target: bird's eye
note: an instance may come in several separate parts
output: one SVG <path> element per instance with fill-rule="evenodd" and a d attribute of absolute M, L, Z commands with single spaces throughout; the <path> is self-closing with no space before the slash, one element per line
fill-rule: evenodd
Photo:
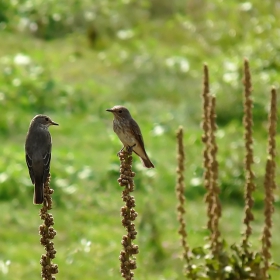
<path fill-rule="evenodd" d="M 122 113 L 122 110 L 119 110 L 119 113 Z"/>
<path fill-rule="evenodd" d="M 48 119 L 46 116 L 45 121 L 49 121 L 49 117 Z"/>

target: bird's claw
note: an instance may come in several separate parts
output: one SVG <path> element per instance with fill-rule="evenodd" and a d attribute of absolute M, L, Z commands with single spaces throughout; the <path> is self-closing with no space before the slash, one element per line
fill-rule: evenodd
<path fill-rule="evenodd" d="M 125 147 L 123 146 L 121 150 L 117 153 L 117 156 L 119 156 L 122 151 L 123 151 Z"/>
<path fill-rule="evenodd" d="M 124 148 L 125 150 L 125 147 L 128 153 L 132 153 L 133 152 L 133 148 L 137 145 L 135 144 L 132 146 L 128 146 L 124 147 L 126 146 L 122 147 L 122 148 L 117 154 L 118 157 L 122 151 L 123 153 Z"/>
<path fill-rule="evenodd" d="M 135 144 L 132 146 L 127 146 L 127 149 L 128 153 L 132 153 L 133 152 L 133 148 L 137 145 Z"/>

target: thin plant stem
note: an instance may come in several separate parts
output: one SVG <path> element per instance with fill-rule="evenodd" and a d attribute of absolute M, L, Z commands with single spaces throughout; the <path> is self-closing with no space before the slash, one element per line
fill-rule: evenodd
<path fill-rule="evenodd" d="M 177 170 L 177 178 L 176 191 L 178 202 L 177 211 L 178 215 L 177 218 L 179 222 L 179 228 L 178 232 L 181 237 L 181 244 L 183 248 L 183 257 L 185 261 L 186 265 L 187 274 L 191 279 L 195 279 L 192 273 L 192 267 L 191 262 L 190 251 L 189 246 L 187 242 L 187 236 L 185 218 L 185 196 L 184 192 L 185 188 L 184 168 L 185 162 L 185 157 L 183 141 L 183 129 L 184 128 L 180 127 L 177 133 L 177 141 L 178 145 L 177 154 L 178 165 Z"/>
<path fill-rule="evenodd" d="M 262 254 L 264 258 L 263 276 L 264 276 L 266 280 L 269 276 L 267 272 L 269 268 L 269 262 L 271 258 L 271 254 L 270 250 L 272 245 L 271 240 L 272 235 L 271 231 L 273 223 L 272 222 L 272 215 L 274 211 L 274 203 L 275 199 L 273 194 L 276 188 L 275 176 L 276 174 L 276 164 L 275 160 L 276 154 L 276 140 L 277 112 L 277 96 L 275 88 L 272 88 L 271 93 L 271 99 L 269 117 L 268 142 L 268 156 L 266 164 L 266 169 L 264 182 L 265 196 L 265 210 L 264 208 L 265 223 L 262 235 Z"/>
<path fill-rule="evenodd" d="M 242 246 L 246 253 L 248 253 L 248 245 L 249 238 L 252 233 L 251 223 L 254 219 L 254 216 L 252 210 L 254 204 L 253 193 L 255 189 L 255 185 L 254 180 L 255 176 L 252 170 L 252 166 L 254 162 L 253 157 L 253 138 L 252 133 L 253 121 L 252 114 L 253 102 L 251 96 L 252 88 L 250 71 L 248 59 L 244 59 L 244 78 L 243 82 L 244 86 L 244 99 L 243 103 L 244 111 L 243 123 L 244 129 L 245 153 L 244 167 L 245 173 L 245 207 L 244 211 L 245 215 L 243 222 L 245 226 L 245 230 L 243 234 Z"/>
<path fill-rule="evenodd" d="M 134 279 L 134 274 L 133 270 L 137 269 L 135 255 L 139 253 L 138 245 L 135 245 L 133 242 L 136 238 L 137 233 L 134 222 L 138 214 L 135 210 L 135 198 L 131 194 L 134 190 L 134 183 L 133 179 L 135 174 L 132 170 L 132 150 L 128 148 L 129 149 L 125 149 L 118 154 L 120 161 L 120 177 L 118 180 L 120 186 L 124 187 L 122 194 L 122 199 L 125 204 L 121 209 L 122 221 L 122 225 L 126 228 L 127 234 L 122 236 L 122 241 L 123 249 L 120 253 L 119 259 L 121 263 L 120 266 L 120 270 L 122 277 L 128 280 Z"/>
<path fill-rule="evenodd" d="M 41 263 L 42 268 L 41 272 L 41 276 L 43 280 L 52 280 L 56 279 L 54 275 L 58 273 L 58 265 L 51 262 L 55 258 L 56 252 L 54 245 L 53 240 L 56 234 L 56 232 L 53 227 L 54 223 L 54 219 L 52 215 L 47 211 L 52 209 L 52 200 L 51 196 L 53 193 L 53 189 L 50 188 L 50 175 L 49 175 L 44 186 L 44 200 L 43 205 L 40 211 L 40 216 L 44 223 L 39 227 L 39 232 L 41 236 L 40 242 L 44 246 L 46 253 L 41 256 L 40 265 Z"/>

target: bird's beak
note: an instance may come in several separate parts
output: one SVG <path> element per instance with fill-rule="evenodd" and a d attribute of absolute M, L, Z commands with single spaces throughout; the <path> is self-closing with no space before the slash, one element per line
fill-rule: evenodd
<path fill-rule="evenodd" d="M 55 122 L 51 121 L 51 125 L 55 125 L 59 126 L 59 124 Z"/>
<path fill-rule="evenodd" d="M 113 111 L 112 109 L 106 109 L 106 111 L 110 112 L 114 112 Z"/>

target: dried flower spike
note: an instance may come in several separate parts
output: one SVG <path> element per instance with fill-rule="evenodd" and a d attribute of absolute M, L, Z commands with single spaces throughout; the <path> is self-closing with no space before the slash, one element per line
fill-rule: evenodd
<path fill-rule="evenodd" d="M 41 257 L 40 263 L 42 267 L 41 275 L 42 279 L 47 280 L 53 280 L 56 278 L 53 275 L 58 273 L 58 268 L 57 264 L 53 264 L 52 261 L 55 257 L 56 251 L 54 248 L 54 243 L 52 242 L 57 232 L 53 229 L 54 221 L 52 214 L 47 211 L 52 209 L 52 200 L 51 195 L 53 191 L 50 187 L 50 175 L 49 175 L 45 184 L 44 189 L 44 200 L 43 205 L 40 211 L 40 217 L 44 222 L 39 228 L 39 233 L 41 236 L 41 243 L 44 247 L 46 251 L 46 254 L 43 254 Z"/>
<path fill-rule="evenodd" d="M 135 206 L 135 199 L 130 193 L 134 191 L 134 183 L 133 179 L 135 174 L 132 170 L 132 153 L 131 149 L 125 149 L 118 154 L 120 161 L 120 177 L 118 180 L 119 185 L 124 188 L 122 194 L 122 198 L 126 205 L 121 208 L 122 224 L 126 228 L 127 234 L 122 237 L 122 241 L 123 249 L 120 253 L 119 259 L 121 264 L 120 265 L 120 270 L 122 277 L 128 280 L 132 280 L 134 276 L 133 270 L 137 268 L 136 264 L 136 260 L 134 255 L 138 254 L 139 250 L 137 245 L 133 244 L 133 240 L 136 239 L 137 233 L 134 222 L 137 216 L 137 213 L 134 208 Z"/>
<path fill-rule="evenodd" d="M 255 188 L 254 178 L 254 174 L 252 170 L 253 160 L 253 138 L 252 133 L 253 121 L 252 114 L 253 102 L 251 96 L 252 88 L 250 71 L 248 59 L 244 59 L 244 78 L 243 82 L 244 86 L 244 99 L 243 104 L 244 110 L 243 125 L 245 130 L 244 134 L 245 148 L 245 158 L 244 162 L 245 176 L 246 183 L 245 181 L 245 216 L 243 222 L 245 226 L 245 232 L 243 233 L 243 237 L 242 246 L 246 253 L 248 253 L 248 245 L 249 238 L 252 233 L 251 223 L 254 219 L 254 214 L 253 216 L 252 209 L 254 204 L 253 195 Z"/>
<path fill-rule="evenodd" d="M 264 260 L 263 277 L 268 277 L 267 273 L 269 266 L 269 261 L 271 258 L 270 247 L 271 249 L 271 239 L 272 219 L 272 215 L 274 211 L 274 197 L 273 193 L 276 188 L 275 175 L 276 177 L 276 164 L 275 160 L 276 154 L 276 143 L 275 136 L 276 138 L 277 115 L 277 94 L 275 88 L 272 88 L 271 93 L 271 100 L 269 116 L 268 143 L 268 156 L 266 164 L 266 169 L 264 182 L 265 194 L 265 207 L 264 211 L 265 219 L 265 225 L 263 230 L 262 239 L 262 255 L 264 256 Z"/>

